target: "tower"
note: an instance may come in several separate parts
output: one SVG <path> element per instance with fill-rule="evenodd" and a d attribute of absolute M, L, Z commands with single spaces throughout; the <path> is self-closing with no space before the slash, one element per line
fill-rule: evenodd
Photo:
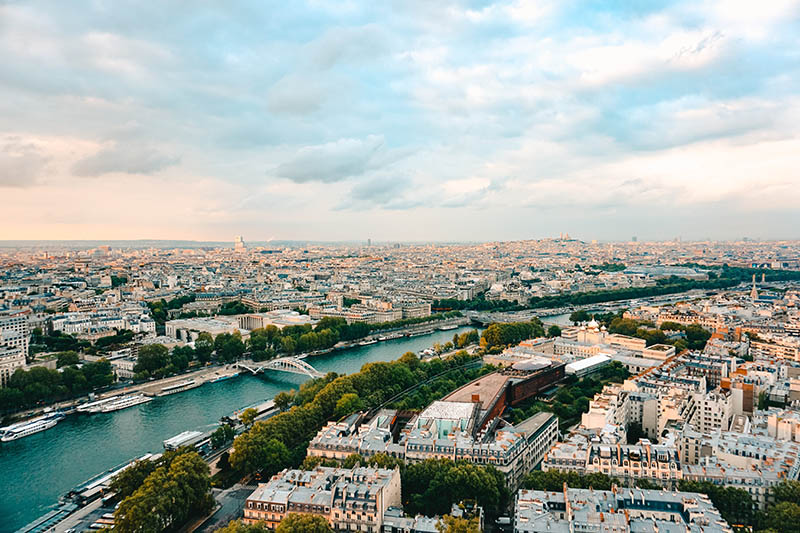
<path fill-rule="evenodd" d="M 752 281 L 752 288 L 750 293 L 750 297 L 752 301 L 754 301 L 758 299 L 758 294 L 756 286 L 756 276 L 757 275 L 753 274 Z"/>
<path fill-rule="evenodd" d="M 234 246 L 234 250 L 238 252 L 242 252 L 246 251 L 246 247 L 242 237 L 241 236 L 237 236 L 235 237 Z"/>

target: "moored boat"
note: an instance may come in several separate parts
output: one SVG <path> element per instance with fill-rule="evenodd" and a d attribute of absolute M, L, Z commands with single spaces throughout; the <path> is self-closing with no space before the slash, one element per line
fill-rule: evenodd
<path fill-rule="evenodd" d="M 65 417 L 62 413 L 57 412 L 39 417 L 23 422 L 0 428 L 0 441 L 7 442 L 19 439 L 51 428 L 53 427 Z"/>

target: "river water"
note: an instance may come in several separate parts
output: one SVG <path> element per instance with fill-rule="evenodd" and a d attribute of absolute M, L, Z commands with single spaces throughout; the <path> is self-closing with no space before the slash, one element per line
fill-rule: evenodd
<path fill-rule="evenodd" d="M 68 417 L 52 429 L 15 441 L 0 444 L 0 533 L 12 532 L 37 518 L 55 505 L 59 497 L 91 477 L 146 453 L 162 451 L 162 441 L 186 430 L 207 430 L 213 427 L 221 417 L 243 407 L 271 398 L 280 391 L 297 388 L 306 378 L 300 375 L 270 372 L 263 376 L 246 375 L 216 383 L 208 383 L 196 389 L 161 398 L 142 405 L 108 414 L 80 415 Z M 357 372 L 364 363 L 397 359 L 407 351 L 415 352 L 452 339 L 454 333 L 461 333 L 470 329 L 466 327 L 412 338 L 403 338 L 331 353 L 306 360 L 322 373 L 333 371 L 342 374 Z"/>

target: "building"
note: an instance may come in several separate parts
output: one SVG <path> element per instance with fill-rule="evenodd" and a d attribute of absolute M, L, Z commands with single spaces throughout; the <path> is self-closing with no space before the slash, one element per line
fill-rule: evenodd
<path fill-rule="evenodd" d="M 219 318 L 195 318 L 172 320 L 165 323 L 165 335 L 183 342 L 194 342 L 197 338 L 199 334 L 204 332 L 209 334 L 214 338 L 218 335 L 225 333 L 233 333 L 237 331 L 241 333 L 244 340 L 249 336 L 249 330 L 244 330 L 239 328 L 236 318 L 228 319 Z"/>
<path fill-rule="evenodd" d="M 234 251 L 237 252 L 245 252 L 246 250 L 246 246 L 243 240 L 242 236 L 237 236 L 235 237 L 234 246 Z"/>
<path fill-rule="evenodd" d="M 576 377 L 581 378 L 611 363 L 611 358 L 603 353 L 565 365 L 565 373 L 568 375 L 573 375 Z"/>
<path fill-rule="evenodd" d="M 28 320 L 25 314 L 9 312 L 0 313 L 0 346 L 8 346 L 17 348 L 21 348 L 24 356 L 27 357 L 29 353 L 29 347 L 30 333 L 28 325 Z"/>
<path fill-rule="evenodd" d="M 314 323 L 310 316 L 298 313 L 297 311 L 281 309 L 262 313 L 254 313 L 237 316 L 238 325 L 241 329 L 248 330 L 261 329 L 273 324 L 280 329 L 287 326 L 304 325 Z"/>
<path fill-rule="evenodd" d="M 622 488 L 614 486 L 611 491 L 601 491 L 589 489 L 572 489 L 565 486 L 563 490 L 556 492 L 525 490 L 518 491 L 515 501 L 514 533 L 547 533 L 604 532 L 609 533 L 654 532 L 729 533 L 733 531 L 705 494 Z"/>
<path fill-rule="evenodd" d="M 387 511 L 391 507 L 401 507 L 401 482 L 399 468 L 394 470 L 358 467 L 351 469 L 319 467 L 311 471 L 285 470 L 274 476 L 266 483 L 261 484 L 246 500 L 244 508 L 244 522 L 248 524 L 263 522 L 269 529 L 275 529 L 283 518 L 290 513 L 303 513 L 323 516 L 337 531 L 381 532 Z"/>
<path fill-rule="evenodd" d="M 754 359 L 786 359 L 794 361 L 800 361 L 800 343 L 795 339 L 786 337 L 779 340 L 761 340 L 757 341 L 753 340 L 750 341 L 749 352 Z"/>
<path fill-rule="evenodd" d="M 517 425 L 512 425 L 496 420 L 485 430 L 480 429 L 481 412 L 480 403 L 464 402 L 436 401 L 418 415 L 411 416 L 392 410 L 383 410 L 370 420 L 363 423 L 358 413 L 341 422 L 330 422 L 310 441 L 308 455 L 341 461 L 353 453 L 368 457 L 381 453 L 412 463 L 437 458 L 468 461 L 475 464 L 493 465 L 506 476 L 508 484 L 515 487 L 523 475 L 536 467 L 558 438 L 558 420 L 552 413 L 539 413 Z"/>
<path fill-rule="evenodd" d="M 22 368 L 24 369 L 26 365 L 26 358 L 24 353 L 22 347 L 0 346 L 0 388 L 5 387 L 9 379 L 17 369 Z"/>

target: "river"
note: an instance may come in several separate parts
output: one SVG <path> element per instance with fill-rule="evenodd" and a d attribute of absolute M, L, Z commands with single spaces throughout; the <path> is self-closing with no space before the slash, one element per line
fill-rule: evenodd
<path fill-rule="evenodd" d="M 221 417 L 243 407 L 271 398 L 280 391 L 297 388 L 306 378 L 299 375 L 275 372 L 262 376 L 245 375 L 217 383 L 208 383 L 196 389 L 154 400 L 133 408 L 106 414 L 69 416 L 54 428 L 19 440 L 0 444 L 0 533 L 12 532 L 32 521 L 52 508 L 60 496 L 93 476 L 146 453 L 163 451 L 162 441 L 186 430 L 207 430 L 216 425 Z M 472 328 L 465 327 L 412 338 L 403 338 L 331 353 L 307 359 L 310 364 L 323 373 L 334 371 L 341 374 L 357 372 L 364 363 L 397 359 L 407 351 L 415 352 L 452 339 L 454 333 L 461 333 Z"/>

